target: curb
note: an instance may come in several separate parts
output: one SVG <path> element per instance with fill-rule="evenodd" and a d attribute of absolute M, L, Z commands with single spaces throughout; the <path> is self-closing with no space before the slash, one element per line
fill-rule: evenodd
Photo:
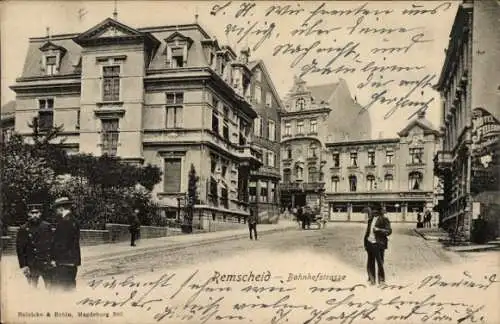
<path fill-rule="evenodd" d="M 125 257 L 133 256 L 138 254 L 152 252 L 150 253 L 154 253 L 177 250 L 189 247 L 194 247 L 203 245 L 207 244 L 216 243 L 235 240 L 241 238 L 245 238 L 249 235 L 247 233 L 243 234 L 235 234 L 227 236 L 191 242 L 176 243 L 168 245 L 161 246 L 153 246 L 113 253 L 102 254 L 88 257 L 84 257 L 82 261 L 93 262 L 105 259 L 106 260 L 112 260 L 120 258 Z M 261 231 L 259 234 L 268 234 L 273 233 L 282 232 L 294 229 L 296 227 L 285 227 L 283 228 L 278 228 Z"/>

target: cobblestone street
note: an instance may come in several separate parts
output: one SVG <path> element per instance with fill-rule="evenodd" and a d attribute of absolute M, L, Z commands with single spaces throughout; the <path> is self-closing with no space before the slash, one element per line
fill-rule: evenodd
<path fill-rule="evenodd" d="M 487 252 L 464 254 L 446 251 L 435 242 L 427 241 L 417 235 L 409 225 L 394 224 L 386 259 L 386 271 L 390 288 L 366 287 L 365 253 L 362 247 L 364 224 L 329 223 L 326 229 L 304 231 L 294 228 L 279 232 L 260 235 L 258 242 L 248 238 L 231 240 L 169 250 L 154 247 L 136 254 L 118 258 L 109 257 L 105 260 L 85 262 L 79 270 L 78 289 L 73 293 L 58 295 L 41 290 L 29 290 L 12 256 L 4 259 L 2 271 L 8 274 L 2 277 L 5 289 L 15 292 L 6 304 L 12 316 L 30 305 L 30 312 L 40 309 L 41 313 L 67 312 L 72 323 L 85 323 L 89 321 L 84 314 L 106 314 L 113 323 L 137 322 L 146 323 L 166 322 L 173 323 L 246 323 L 250 312 L 254 312 L 251 318 L 259 323 L 306 323 L 353 323 L 394 323 L 440 323 L 439 318 L 452 318 L 454 323 L 461 318 L 467 317 L 462 323 L 470 323 L 484 316 L 483 323 L 498 323 L 495 301 L 500 291 L 495 277 L 498 271 L 498 252 Z M 333 301 L 348 298 L 365 303 L 375 303 L 378 298 L 387 301 L 396 298 L 420 298 L 418 302 L 430 300 L 444 306 L 423 306 L 422 311 L 404 320 L 390 317 L 399 312 L 411 312 L 411 306 L 376 306 L 377 311 L 370 321 L 360 317 L 352 322 L 339 320 L 342 316 L 329 318 L 317 315 L 333 311 L 320 306 Z M 227 282 L 227 275 L 246 274 L 259 275 L 261 281 L 241 282 Z M 466 308 L 446 306 L 449 297 L 453 295 L 453 302 L 463 302 Z M 51 323 L 47 314 L 38 318 L 36 322 Z M 472 317 L 466 316 L 471 309 L 483 312 Z M 353 306 L 338 306 L 346 315 Z M 444 282 L 461 282 L 455 289 Z M 221 282 L 210 282 L 212 276 L 218 276 Z M 439 284 L 431 285 L 435 278 L 440 278 Z M 488 289 L 478 288 L 487 283 Z M 235 315 L 240 319 L 225 317 Z"/>

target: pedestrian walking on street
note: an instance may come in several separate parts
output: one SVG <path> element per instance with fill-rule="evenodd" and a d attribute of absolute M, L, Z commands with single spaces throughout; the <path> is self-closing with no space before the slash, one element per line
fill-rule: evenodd
<path fill-rule="evenodd" d="M 431 228 L 431 223 L 432 215 L 430 211 L 428 209 L 425 213 L 424 220 L 425 227 L 430 228 Z"/>
<path fill-rule="evenodd" d="M 257 228 L 258 218 L 255 211 L 252 209 L 250 209 L 250 214 L 248 218 L 248 224 L 250 237 L 251 241 L 253 239 L 253 235 L 251 234 L 254 234 L 256 240 L 258 239 Z"/>
<path fill-rule="evenodd" d="M 364 238 L 364 246 L 367 253 L 367 270 L 370 283 L 374 286 L 377 282 L 375 272 L 375 263 L 377 264 L 378 272 L 377 270 L 379 284 L 385 284 L 384 257 L 384 253 L 388 246 L 388 237 L 392 232 L 391 225 L 389 219 L 385 217 L 383 207 L 379 207 L 373 212 L 369 210 L 367 227 Z"/>
<path fill-rule="evenodd" d="M 70 291 L 76 289 L 76 280 L 77 270 L 81 263 L 80 236 L 80 227 L 71 210 L 72 201 L 66 197 L 55 199 L 54 206 L 59 217 L 54 234 L 52 249 L 52 263 L 55 267 L 53 281 L 53 285 L 57 290 Z"/>
<path fill-rule="evenodd" d="M 134 209 L 133 213 L 129 218 L 129 229 L 131 236 L 131 246 L 136 246 L 135 242 L 138 238 L 140 233 L 140 223 L 139 214 L 140 212 L 138 208 Z"/>
<path fill-rule="evenodd" d="M 34 204 L 28 206 L 28 221 L 20 227 L 17 233 L 16 242 L 16 249 L 20 268 L 31 286 L 36 288 L 40 277 L 42 277 L 46 288 L 50 288 L 52 276 L 51 256 L 52 234 L 52 228 L 49 223 L 41 219 L 41 209 L 42 205 Z"/>

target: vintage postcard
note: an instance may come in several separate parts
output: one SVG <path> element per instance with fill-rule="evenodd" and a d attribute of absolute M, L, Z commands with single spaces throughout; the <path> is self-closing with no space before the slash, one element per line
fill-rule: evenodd
<path fill-rule="evenodd" d="M 20 0 L 1 3 L 1 282 L 1 322 L 6 324 L 37 323 L 270 323 L 274 324 L 365 323 L 500 323 L 500 193 L 499 189 L 500 151 L 500 0 L 426 1 L 28 1 Z"/>

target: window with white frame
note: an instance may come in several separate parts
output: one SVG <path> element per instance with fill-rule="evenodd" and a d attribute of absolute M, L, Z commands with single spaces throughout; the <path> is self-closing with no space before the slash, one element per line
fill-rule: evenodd
<path fill-rule="evenodd" d="M 335 176 L 331 177 L 331 191 L 334 192 L 338 192 L 339 188 L 339 178 L 338 176 Z"/>
<path fill-rule="evenodd" d="M 262 136 L 261 130 L 262 120 L 260 117 L 258 117 L 254 119 L 254 135 L 259 137 Z"/>
<path fill-rule="evenodd" d="M 370 174 L 366 177 L 367 184 L 366 182 L 367 190 L 368 191 L 372 191 L 376 189 L 376 180 L 374 175 Z"/>
<path fill-rule="evenodd" d="M 291 123 L 289 122 L 285 122 L 284 129 L 284 135 L 287 136 L 291 136 L 292 133 L 291 128 Z"/>
<path fill-rule="evenodd" d="M 297 111 L 301 111 L 305 109 L 305 99 L 303 98 L 299 98 L 296 100 L 295 107 Z"/>
<path fill-rule="evenodd" d="M 356 192 L 357 188 L 357 177 L 354 175 L 352 175 L 348 177 L 349 185 L 349 191 L 354 192 Z"/>
<path fill-rule="evenodd" d="M 351 152 L 350 155 L 350 166 L 355 167 L 359 166 L 358 165 L 358 161 L 357 160 L 358 156 L 357 152 Z"/>
<path fill-rule="evenodd" d="M 310 183 L 314 183 L 319 181 L 319 174 L 316 167 L 313 166 L 308 168 L 308 180 Z"/>
<path fill-rule="evenodd" d="M 268 182 L 266 181 L 260 181 L 260 202 L 268 202 Z"/>
<path fill-rule="evenodd" d="M 268 158 L 268 166 L 273 167 L 275 167 L 275 156 L 274 152 L 270 151 L 267 152 Z"/>
<path fill-rule="evenodd" d="M 45 66 L 46 74 L 50 76 L 53 75 L 57 74 L 57 57 L 56 55 L 52 55 L 50 56 L 46 56 L 45 59 Z"/>
<path fill-rule="evenodd" d="M 283 182 L 286 183 L 290 183 L 291 181 L 291 170 L 287 168 L 283 170 Z"/>
<path fill-rule="evenodd" d="M 182 158 L 168 158 L 164 160 L 164 192 L 176 193 L 180 192 L 181 188 L 182 174 Z M 213 183 L 211 183 L 211 189 L 213 189 Z M 217 186 L 216 182 L 214 186 Z"/>
<path fill-rule="evenodd" d="M 375 152 L 373 151 L 369 151 L 368 154 L 368 165 L 371 166 L 375 166 Z"/>
<path fill-rule="evenodd" d="M 386 174 L 384 177 L 385 188 L 387 191 L 391 191 L 393 188 L 393 175 L 391 174 Z"/>
<path fill-rule="evenodd" d="M 277 186 L 275 182 L 271 182 L 270 184 L 270 188 L 271 198 L 270 202 L 275 203 L 277 202 L 276 185 Z"/>
<path fill-rule="evenodd" d="M 304 134 L 304 121 L 297 121 L 297 134 Z"/>
<path fill-rule="evenodd" d="M 410 148 L 410 155 L 411 163 L 414 164 L 418 164 L 423 163 L 423 148 L 421 147 L 417 147 L 415 148 Z"/>
<path fill-rule="evenodd" d="M 185 63 L 184 56 L 184 47 L 174 47 L 172 48 L 171 61 L 171 67 L 173 68 L 177 68 L 184 67 L 184 61 Z"/>
<path fill-rule="evenodd" d="M 334 152 L 332 155 L 333 165 L 333 167 L 340 167 L 340 154 L 338 152 Z"/>
<path fill-rule="evenodd" d="M 102 129 L 101 134 L 102 154 L 106 154 L 112 156 L 116 156 L 117 152 L 118 143 L 119 137 L 119 119 L 102 119 L 101 121 Z"/>
<path fill-rule="evenodd" d="M 254 90 L 254 99 L 257 104 L 259 104 L 261 101 L 262 96 L 261 87 L 257 85 L 255 85 Z"/>
<path fill-rule="evenodd" d="M 103 101 L 119 101 L 120 97 L 120 66 L 103 66 Z"/>
<path fill-rule="evenodd" d="M 295 168 L 295 175 L 298 180 L 302 180 L 303 178 L 303 168 L 299 165 L 298 164 Z"/>
<path fill-rule="evenodd" d="M 275 131 L 276 133 L 275 126 L 275 122 L 271 120 L 269 120 L 268 123 L 268 139 L 275 142 L 276 136 Z"/>
<path fill-rule="evenodd" d="M 393 164 L 394 155 L 394 151 L 390 149 L 386 151 L 386 164 Z"/>
<path fill-rule="evenodd" d="M 260 70 L 258 68 L 257 71 L 256 69 L 254 73 L 255 79 L 256 81 L 261 82 L 262 82 L 262 74 Z"/>
<path fill-rule="evenodd" d="M 272 97 L 271 93 L 267 92 L 266 95 L 266 105 L 267 107 L 271 107 L 272 105 Z"/>
<path fill-rule="evenodd" d="M 54 110 L 53 112 L 54 104 L 54 100 L 55 99 L 51 98 L 38 99 L 38 124 L 39 130 L 44 131 L 48 130 L 53 128 L 54 124 Z"/>
<path fill-rule="evenodd" d="M 310 133 L 317 133 L 318 131 L 317 124 L 317 120 L 315 119 L 311 119 L 310 122 Z"/>
<path fill-rule="evenodd" d="M 409 174 L 409 190 L 420 190 L 422 189 L 422 185 L 423 177 L 422 173 L 421 173 L 417 171 L 414 171 Z"/>
<path fill-rule="evenodd" d="M 249 181 L 248 188 L 249 186 L 249 201 L 252 202 L 256 202 L 257 198 L 257 183 L 254 181 Z"/>
<path fill-rule="evenodd" d="M 166 100 L 167 101 L 166 108 L 166 128 L 181 128 L 183 123 L 183 114 L 184 94 L 181 92 L 176 92 L 174 93 L 166 93 Z"/>
<path fill-rule="evenodd" d="M 285 151 L 285 153 L 287 155 L 285 155 L 287 159 L 292 159 L 292 148 L 290 145 L 286 146 Z"/>
<path fill-rule="evenodd" d="M 316 144 L 311 144 L 309 147 L 309 153 L 308 157 L 311 158 L 317 158 L 318 156 L 318 148 Z"/>

